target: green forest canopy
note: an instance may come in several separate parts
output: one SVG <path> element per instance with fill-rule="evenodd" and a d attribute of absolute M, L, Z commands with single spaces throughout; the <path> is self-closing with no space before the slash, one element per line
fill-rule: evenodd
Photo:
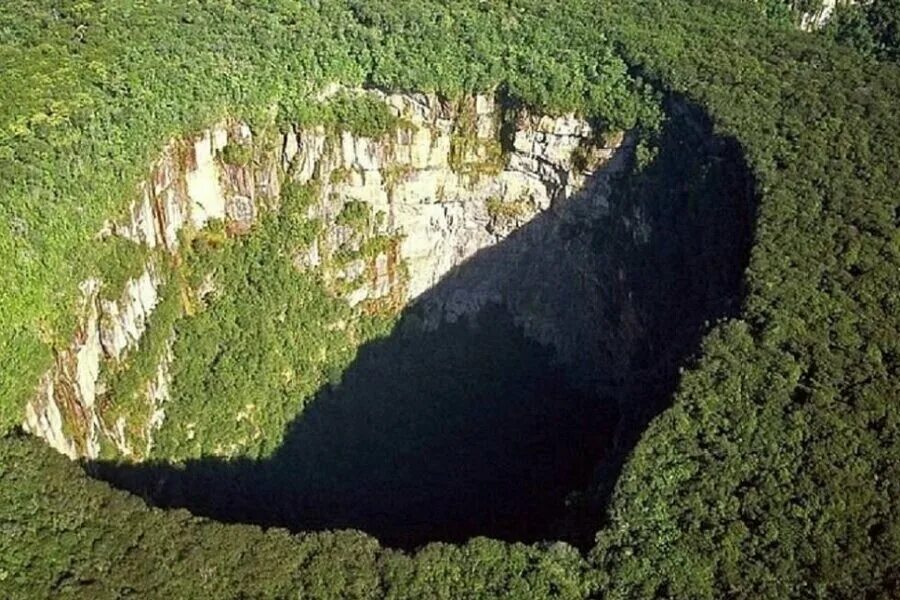
<path fill-rule="evenodd" d="M 605 525 L 598 522 L 597 544 L 586 558 L 564 545 L 526 546 L 477 539 L 462 547 L 433 544 L 410 556 L 381 549 L 371 538 L 347 532 L 296 536 L 193 519 L 182 512 L 161 512 L 89 478 L 34 440 L 9 433 L 0 446 L 0 589 L 7 596 L 281 597 L 300 590 L 307 597 L 801 597 L 888 598 L 900 595 L 900 410 L 900 296 L 895 285 L 900 258 L 900 204 L 895 191 L 900 153 L 900 70 L 893 64 L 873 62 L 828 40 L 775 26 L 744 3 L 675 1 L 563 2 L 194 2 L 179 5 L 120 2 L 66 6 L 45 0 L 0 7 L 4 26 L 0 31 L 0 177 L 4 183 L 0 233 L 0 330 L 2 421 L 8 429 L 20 419 L 22 403 L 50 359 L 50 347 L 69 338 L 77 282 L 100 267 L 90 240 L 104 219 L 123 210 L 135 183 L 166 138 L 238 111 L 252 119 L 275 104 L 289 116 L 325 81 L 436 91 L 452 96 L 501 85 L 513 96 L 548 111 L 577 110 L 623 128 L 654 120 L 647 81 L 705 106 L 720 132 L 736 137 L 756 178 L 760 203 L 742 318 L 715 327 L 697 363 L 686 370 L 673 406 L 651 425 L 624 469 Z"/>
<path fill-rule="evenodd" d="M 836 0 L 832 12 L 825 12 L 825 0 L 747 0 L 758 6 L 773 22 L 789 28 L 801 25 L 805 17 L 824 17 L 817 24 L 819 36 L 829 38 L 853 48 L 857 52 L 877 60 L 896 61 L 900 58 L 900 0 Z"/>

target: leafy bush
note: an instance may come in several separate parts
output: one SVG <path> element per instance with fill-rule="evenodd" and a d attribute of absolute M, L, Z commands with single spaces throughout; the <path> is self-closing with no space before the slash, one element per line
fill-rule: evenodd
<path fill-rule="evenodd" d="M 370 205 L 364 202 L 358 201 L 348 201 L 341 210 L 336 219 L 336 224 L 348 226 L 361 231 L 365 230 L 372 216 Z"/>
<path fill-rule="evenodd" d="M 252 161 L 252 148 L 248 145 L 231 143 L 227 145 L 222 149 L 221 154 L 222 161 L 227 165 L 240 166 L 246 166 Z"/>

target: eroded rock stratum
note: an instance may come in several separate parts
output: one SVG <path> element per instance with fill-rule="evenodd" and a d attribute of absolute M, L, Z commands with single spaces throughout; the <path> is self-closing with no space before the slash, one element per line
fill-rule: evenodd
<path fill-rule="evenodd" d="M 129 239 L 147 252 L 143 268 L 116 290 L 112 282 L 85 280 L 79 332 L 69 346 L 58 350 L 54 367 L 45 374 L 24 418 L 25 428 L 70 457 L 97 458 L 102 451 L 138 460 L 154 446 L 154 433 L 165 423 L 171 388 L 172 338 L 156 344 L 155 368 L 138 384 L 127 415 L 107 388 L 104 375 L 109 366 L 132 360 L 145 346 L 145 335 L 162 301 L 163 282 L 185 243 L 212 226 L 230 236 L 248 235 L 263 212 L 278 211 L 284 186 L 314 184 L 316 192 L 308 217 L 323 222 L 322 234 L 292 257 L 297 271 L 319 270 L 333 293 L 360 310 L 397 311 L 417 301 L 426 330 L 475 314 L 489 304 L 502 304 L 530 337 L 555 348 L 562 360 L 598 361 L 613 342 L 596 334 L 605 305 L 594 293 L 598 278 L 615 278 L 608 261 L 598 260 L 594 231 L 584 225 L 608 217 L 611 180 L 627 166 L 632 141 L 626 133 L 600 134 L 586 121 L 571 115 L 551 118 L 500 105 L 492 96 L 477 96 L 451 103 L 431 95 L 350 91 L 378 95 L 400 121 L 391 131 L 375 138 L 314 127 L 261 136 L 239 121 L 225 121 L 190 138 L 172 140 L 152 168 L 125 217 L 110 221 L 97 237 Z M 646 242 L 652 230 L 637 208 L 622 218 L 636 243 Z M 216 288 L 213 281 L 182 292 L 178 310 L 189 312 Z"/>
<path fill-rule="evenodd" d="M 125 216 L 107 222 L 96 243 L 125 245 L 133 257 L 128 275 L 84 281 L 80 331 L 44 378 L 26 413 L 25 426 L 71 458 L 85 458 L 90 472 L 161 507 L 181 507 L 218 520 L 305 531 L 360 529 L 388 544 L 409 547 L 433 540 L 461 541 L 480 534 L 515 541 L 561 539 L 587 546 L 625 458 L 650 422 L 670 401 L 683 368 L 712 324 L 738 312 L 754 214 L 754 185 L 735 141 L 716 136 L 702 111 L 678 98 L 666 102 L 668 119 L 661 131 L 607 131 L 573 115 L 546 117 L 486 95 L 450 101 L 426 94 L 395 94 L 335 88 L 321 100 L 363 98 L 388 115 L 375 130 L 350 123 L 291 125 L 230 120 L 167 145 Z"/>

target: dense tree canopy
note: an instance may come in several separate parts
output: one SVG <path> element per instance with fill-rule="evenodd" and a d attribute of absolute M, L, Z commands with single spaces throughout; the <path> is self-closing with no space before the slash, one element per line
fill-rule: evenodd
<path fill-rule="evenodd" d="M 610 596 L 669 594 L 680 597 L 858 597 L 865 592 L 881 598 L 896 594 L 898 524 L 892 514 L 897 503 L 898 425 L 898 295 L 893 285 L 898 261 L 897 198 L 886 165 L 898 163 L 898 70 L 893 66 L 872 64 L 800 33 L 764 34 L 716 8 L 695 6 L 689 12 L 671 4 L 649 3 L 637 11 L 603 10 L 604 19 L 615 20 L 628 55 L 652 74 L 703 103 L 721 127 L 739 139 L 754 170 L 762 198 L 747 285 L 751 288 L 742 321 L 725 325 L 708 338 L 698 367 L 685 375 L 675 405 L 646 432 L 619 483 L 610 528 L 600 533 L 594 556 L 614 578 Z M 669 50 L 659 39 L 677 41 Z M 691 32 L 688 40 L 671 32 Z"/>
<path fill-rule="evenodd" d="M 848 44 L 861 53 L 881 60 L 900 61 L 900 3 L 896 0 L 872 0 L 840 7 L 822 32 L 840 42 Z"/>
<path fill-rule="evenodd" d="M 299 535 L 226 525 L 154 509 L 97 481 L 38 443 L 11 433 L 0 444 L 0 589 L 5 597 L 285 597 L 450 597 L 892 598 L 900 594 L 900 372 L 900 209 L 896 189 L 900 150 L 900 69 L 840 46 L 826 36 L 812 36 L 774 24 L 748 3 L 680 0 L 452 2 L 315 1 L 70 4 L 36 0 L 0 6 L 0 177 L 4 184 L 0 209 L 0 345 L 0 411 L 7 430 L 20 419 L 22 403 L 51 359 L 51 347 L 70 338 L 78 281 L 102 267 L 94 234 L 106 218 L 123 210 L 148 161 L 168 137 L 238 111 L 252 120 L 276 103 L 286 115 L 300 111 L 316 88 L 330 81 L 457 94 L 499 86 L 520 100 L 550 110 L 578 110 L 616 127 L 652 127 L 659 119 L 653 86 L 682 94 L 706 109 L 720 133 L 737 139 L 756 180 L 759 208 L 742 315 L 713 328 L 695 364 L 687 365 L 672 406 L 651 424 L 623 470 L 609 514 L 587 559 L 564 544 L 526 546 L 479 539 L 462 546 L 435 544 L 409 555 L 388 551 L 361 533 Z M 890 14 L 866 11 L 880 55 L 891 58 L 897 34 Z"/>
<path fill-rule="evenodd" d="M 896 0 L 836 0 L 832 10 L 826 12 L 826 3 L 822 0 L 748 0 L 758 6 L 767 17 L 775 23 L 787 28 L 806 25 L 818 30 L 818 35 L 845 44 L 864 55 L 877 60 L 897 61 L 900 57 L 900 3 Z"/>

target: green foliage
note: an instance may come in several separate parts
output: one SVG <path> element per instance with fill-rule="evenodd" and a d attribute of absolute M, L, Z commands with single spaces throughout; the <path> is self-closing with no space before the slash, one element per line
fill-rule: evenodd
<path fill-rule="evenodd" d="M 489 216 L 495 219 L 503 218 L 515 220 L 523 217 L 528 213 L 530 206 L 528 199 L 506 202 L 497 197 L 489 197 L 486 202 L 486 208 Z"/>
<path fill-rule="evenodd" d="M 171 342 L 176 321 L 182 316 L 182 290 L 175 274 L 171 274 L 161 287 L 160 298 L 137 350 L 128 353 L 122 364 L 105 364 L 101 379 L 106 386 L 100 412 L 108 427 L 113 427 L 119 417 L 124 418 L 129 439 L 146 441 L 144 431 L 153 410 L 146 399 L 146 385 L 156 377 L 158 368 Z"/>
<path fill-rule="evenodd" d="M 774 23 L 785 28 L 800 26 L 803 15 L 817 15 L 823 10 L 824 0 L 749 0 L 760 9 L 762 13 Z"/>
<path fill-rule="evenodd" d="M 881 60 L 900 61 L 900 0 L 871 0 L 857 4 L 839 6 L 825 27 L 822 33 L 841 43 L 849 45 L 861 53 Z"/>
<path fill-rule="evenodd" d="M 290 220 L 294 227 L 304 229 L 310 222 L 306 214 L 308 210 L 318 196 L 318 183 L 314 181 L 307 184 L 301 184 L 288 179 L 282 187 L 280 197 L 282 218 Z"/>
<path fill-rule="evenodd" d="M 0 208 L 0 277 L 6 283 L 0 293 L 0 427 L 7 428 L 21 421 L 21 408 L 52 361 L 52 345 L 72 338 L 77 316 L 78 284 L 97 271 L 105 256 L 94 238 L 108 218 L 124 215 L 147 165 L 173 135 L 194 131 L 230 114 L 255 124 L 268 121 L 275 106 L 279 124 L 322 124 L 376 137 L 403 125 L 376 99 L 343 93 L 317 103 L 317 93 L 330 83 L 440 92 L 449 97 L 501 87 L 530 104 L 552 111 L 576 110 L 628 128 L 638 120 L 659 119 L 655 94 L 641 81 L 632 77 L 606 40 L 564 2 L 551 14 L 510 3 L 355 1 L 340 0 L 219 3 L 136 3 L 126 0 L 61 7 L 45 0 L 28 0 L 0 7 L 0 79 L 0 178 L 4 183 Z M 227 150 L 240 165 L 246 158 L 239 149 Z"/>
<path fill-rule="evenodd" d="M 313 46 L 293 41 L 320 37 L 337 23 L 309 8 L 281 6 L 254 14 L 256 7 L 196 5 L 187 10 L 174 4 L 153 6 L 121 1 L 102 5 L 82 3 L 63 9 L 45 2 L 30 1 L 0 8 L 0 18 L 6 25 L 0 41 L 0 69 L 4 82 L 0 96 L 0 176 L 4 183 L 0 233 L 0 270 L 6 284 L 0 294 L 0 353 L 5 357 L 0 375 L 3 427 L 19 421 L 23 402 L 53 358 L 45 340 L 70 339 L 77 315 L 78 283 L 94 273 L 104 256 L 94 238 L 106 219 L 124 214 L 151 157 L 158 153 L 169 136 L 211 123 L 229 108 L 240 106 L 250 115 L 270 105 L 287 72 L 306 73 L 310 85 L 333 78 L 359 83 L 354 64 L 339 44 Z M 309 86 L 295 86 L 283 94 L 292 98 L 308 96 Z M 273 43 L 264 54 L 254 50 L 262 37 Z M 229 39 L 230 49 L 225 60 L 218 44 Z M 273 64 L 285 69 L 280 77 L 274 77 Z"/>
<path fill-rule="evenodd" d="M 879 60 L 900 61 L 900 0 L 837 0 L 832 13 L 825 22 L 819 33 L 822 37 L 831 39 L 853 48 L 865 56 Z M 752 0 L 772 22 L 788 27 L 795 27 L 800 24 L 803 15 L 817 15 L 821 13 L 824 4 L 822 0 Z"/>
<path fill-rule="evenodd" d="M 875 53 L 883 59 L 896 61 L 900 60 L 900 0 L 873 0 L 864 4 L 863 9 L 875 43 Z"/>
<path fill-rule="evenodd" d="M 228 165 L 239 166 L 247 166 L 251 161 L 253 157 L 253 151 L 250 145 L 246 144 L 242 144 L 230 143 L 223 148 L 221 152 L 221 157 L 224 163 Z"/>
<path fill-rule="evenodd" d="M 799 13 L 793 9 L 792 3 L 785 0 L 750 0 L 757 4 L 762 11 L 764 15 L 774 23 L 776 23 L 786 28 L 796 26 L 797 19 L 799 18 Z"/>
<path fill-rule="evenodd" d="M 358 532 L 346 531 L 291 536 L 282 530 L 263 531 L 255 526 L 222 524 L 190 516 L 187 512 L 151 510 L 139 499 L 88 477 L 80 468 L 35 439 L 13 434 L 0 439 L 0 578 L 0 594 L 11 600 L 56 597 L 93 599 L 132 596 L 144 598 L 275 598 L 296 597 L 319 599 L 515 598 L 582 598 L 597 585 L 584 558 L 574 549 L 560 543 L 545 548 L 476 538 L 464 546 L 433 544 L 410 556 L 380 548 L 376 540 Z M 27 523 L 20 518 L 24 510 L 29 514 Z"/>
<path fill-rule="evenodd" d="M 635 167 L 639 172 L 651 164 L 658 154 L 658 148 L 647 142 L 647 140 L 641 140 L 637 145 L 635 149 Z"/>
<path fill-rule="evenodd" d="M 393 191 L 397 185 L 407 180 L 413 171 L 412 165 L 402 163 L 389 165 L 383 169 L 382 174 L 385 188 L 389 193 Z"/>
<path fill-rule="evenodd" d="M 390 553 L 358 533 L 290 536 L 194 519 L 182 512 L 161 512 L 95 481 L 36 442 L 10 435 L 0 443 L 0 589 L 5 597 L 285 597 L 579 597 L 597 593 L 609 598 L 893 597 L 900 593 L 900 405 L 900 299 L 895 286 L 900 259 L 895 170 L 900 161 L 900 75 L 895 65 L 865 61 L 828 40 L 777 27 L 747 3 L 675 0 L 462 2 L 356 1 L 147 4 L 122 0 L 71 5 L 32 0 L 0 6 L 0 178 L 4 183 L 0 205 L 0 416 L 6 429 L 21 420 L 21 406 L 52 359 L 51 344 L 72 338 L 79 282 L 96 272 L 108 251 L 94 238 L 107 218 L 123 213 L 149 161 L 171 135 L 200 127 L 228 113 L 265 114 L 274 103 L 292 121 L 327 81 L 441 92 L 451 97 L 497 87 L 539 109 L 596 115 L 615 130 L 659 123 L 660 113 L 650 81 L 695 100 L 708 110 L 720 131 L 737 138 L 756 177 L 760 203 L 742 319 L 718 326 L 706 341 L 697 364 L 686 371 L 673 407 L 651 424 L 625 468 L 605 526 L 587 563 L 573 551 L 474 541 L 464 547 L 430 546 L 413 557 Z M 333 368 L 349 361 L 354 345 L 325 327 L 348 310 L 325 294 L 313 276 L 297 277 L 285 249 L 313 239 L 314 225 L 289 210 L 285 219 L 215 252 L 198 247 L 195 269 L 233 290 L 178 326 L 180 401 L 171 405 L 173 423 L 207 422 L 191 442 L 185 431 L 163 431 L 164 453 L 173 457 L 234 450 L 219 447 L 220 430 L 247 440 L 241 452 L 264 454 L 272 448 L 254 438 L 257 426 L 278 431 Z M 870 39 L 874 54 L 896 57 L 895 3 L 865 5 L 866 35 L 857 13 L 843 39 Z M 322 121 L 352 128 L 358 108 L 336 107 Z M 369 115 L 359 126 L 375 135 L 384 130 L 383 116 Z M 308 196 L 289 186 L 284 203 L 302 203 Z M 303 299 L 304 319 L 285 297 Z M 359 327 L 364 335 L 384 324 Z"/>
<path fill-rule="evenodd" d="M 285 429 L 317 391 L 352 360 L 359 344 L 366 342 L 363 331 L 383 331 L 362 324 L 368 317 L 350 309 L 344 300 L 331 294 L 317 271 L 298 271 L 293 260 L 318 236 L 320 224 L 307 218 L 305 208 L 313 191 L 291 183 L 277 213 L 264 214 L 260 224 L 251 234 L 210 246 L 202 235 L 195 241 L 187 261 L 192 271 L 188 278 L 198 287 L 204 280 L 212 283 L 213 291 L 198 303 L 194 315 L 175 324 L 173 382 L 166 423 L 157 435 L 154 456 L 171 460 L 213 455 L 266 456 L 279 446 Z M 367 204 L 349 202 L 337 221 L 358 226 L 370 218 Z"/>
<path fill-rule="evenodd" d="M 450 152 L 448 158 L 448 164 L 455 172 L 476 178 L 482 175 L 495 175 L 502 171 L 505 161 L 502 146 L 499 138 L 480 138 L 478 134 L 476 108 L 475 103 L 470 99 L 463 99 L 457 106 L 457 114 L 450 142 Z"/>
<path fill-rule="evenodd" d="M 366 231 L 372 217 L 370 204 L 359 201 L 348 201 L 343 207 L 336 219 L 336 224 L 347 226 L 362 232 Z"/>
<path fill-rule="evenodd" d="M 360 248 L 359 256 L 363 258 L 373 259 L 380 254 L 390 252 L 396 245 L 399 241 L 398 236 L 376 235 L 370 237 L 364 241 Z"/>
<path fill-rule="evenodd" d="M 352 176 L 352 170 L 345 167 L 337 167 L 331 171 L 329 178 L 329 182 L 335 185 L 346 184 Z"/>
<path fill-rule="evenodd" d="M 311 103 L 299 112 L 290 114 L 291 119 L 301 128 L 307 128 L 318 125 L 324 126 L 327 130 L 332 132 L 347 131 L 361 137 L 378 138 L 399 128 L 402 124 L 401 120 L 393 114 L 384 102 L 369 94 L 352 94 L 348 92 L 341 92 L 321 103 Z"/>
<path fill-rule="evenodd" d="M 118 299 L 128 280 L 139 277 L 143 272 L 148 262 L 150 255 L 150 250 L 146 245 L 133 242 L 120 236 L 110 236 L 100 241 L 98 250 L 100 259 L 98 264 L 100 268 L 99 278 L 103 283 L 101 292 L 105 298 Z"/>
<path fill-rule="evenodd" d="M 608 597 L 745 598 L 772 597 L 890 597 L 897 593 L 897 510 L 896 465 L 900 463 L 898 393 L 900 389 L 899 298 L 893 283 L 899 260 L 895 185 L 884 166 L 900 162 L 899 74 L 893 66 L 868 63 L 820 38 L 770 27 L 736 5 L 734 13 L 698 3 L 687 12 L 681 3 L 653 2 L 600 11 L 596 19 L 610 23 L 627 53 L 647 74 L 703 103 L 721 131 L 738 139 L 755 174 L 761 198 L 742 321 L 720 326 L 704 345 L 701 362 L 686 373 L 674 405 L 644 435 L 618 483 L 608 528 L 601 531 L 592 557 L 609 576 Z M 735 94 L 735 73 L 739 73 L 741 94 Z"/>
<path fill-rule="evenodd" d="M 292 593 L 314 598 L 375 597 L 378 580 L 374 570 L 369 578 L 358 576 L 366 569 L 372 570 L 378 551 L 376 541 L 354 533 L 291 537 L 281 530 L 264 533 L 256 526 L 227 526 L 190 517 L 185 511 L 170 513 L 148 509 L 141 500 L 110 489 L 107 485 L 88 478 L 79 467 L 34 440 L 12 435 L 0 443 L 0 515 L 5 533 L 0 538 L 0 591 L 5 599 L 62 597 L 83 598 L 111 598 L 135 595 L 146 598 L 237 597 L 282 598 Z M 31 515 L 28 525 L 19 524 L 17 514 L 27 507 Z"/>

